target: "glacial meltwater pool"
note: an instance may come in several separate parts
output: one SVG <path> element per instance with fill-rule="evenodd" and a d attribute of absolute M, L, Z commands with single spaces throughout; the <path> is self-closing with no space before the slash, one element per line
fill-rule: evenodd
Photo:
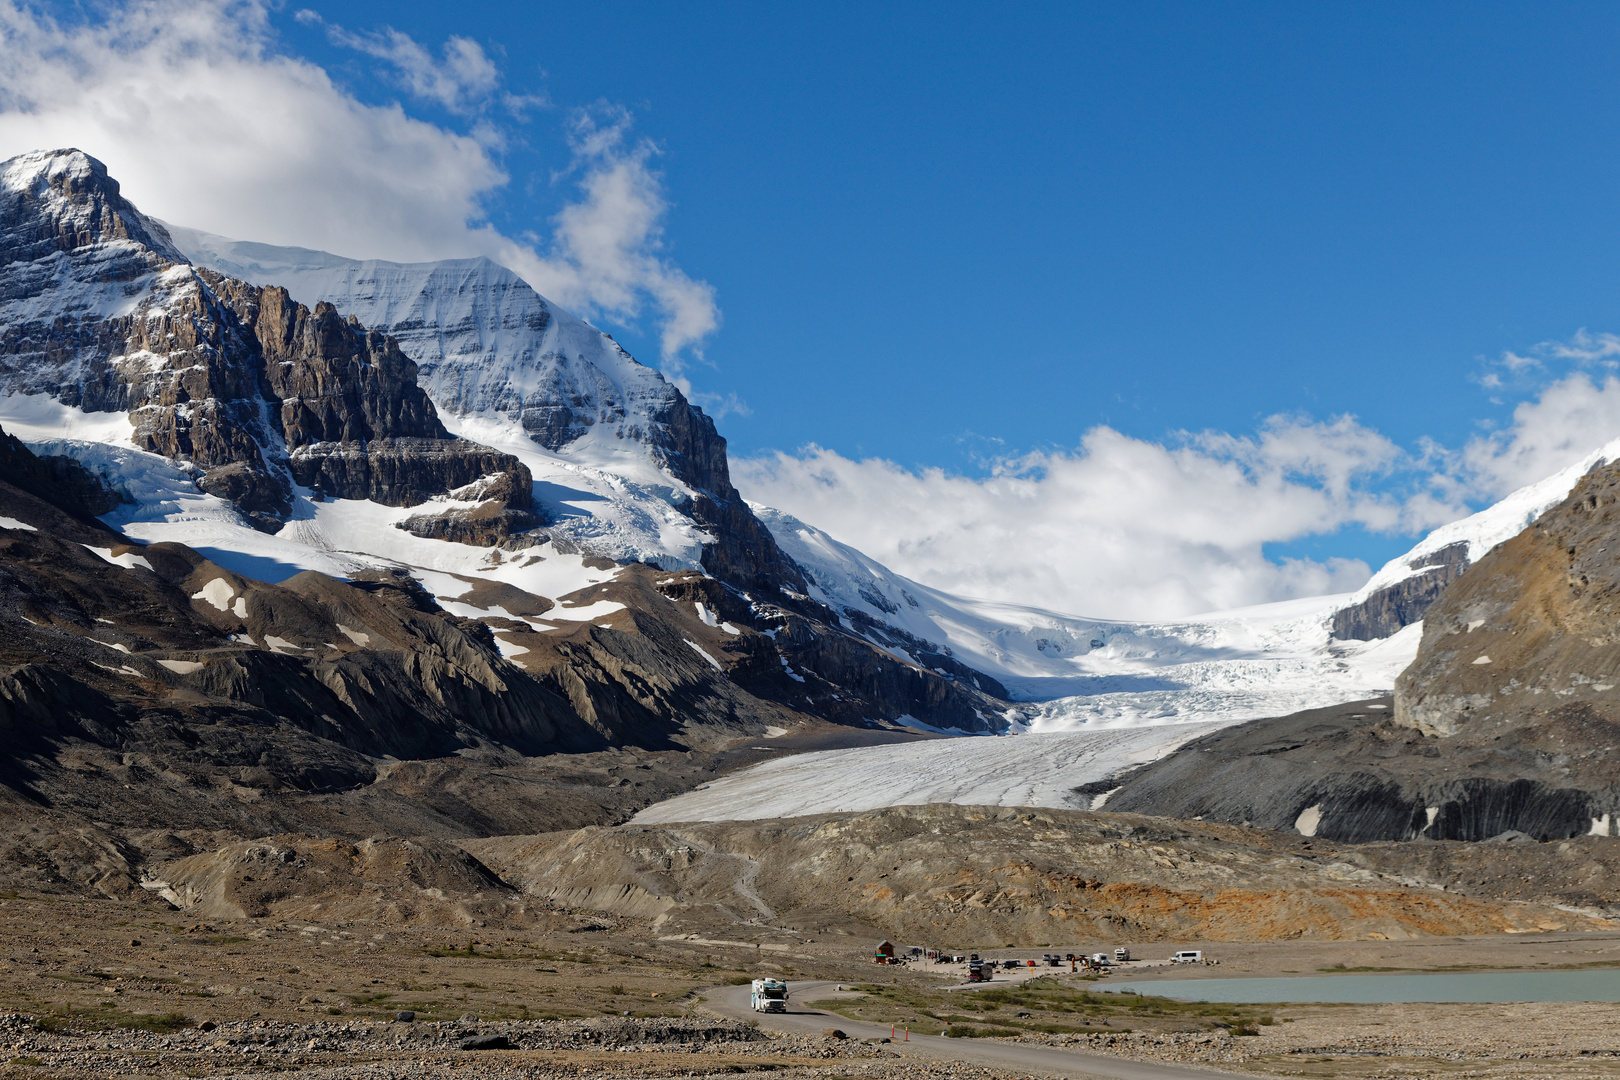
<path fill-rule="evenodd" d="M 1131 992 L 1183 1000 L 1228 1003 L 1407 1003 L 1620 1002 L 1620 969 L 1618 970 L 1392 974 L 1235 978 L 1123 982 L 1096 988 L 1110 992 Z"/>

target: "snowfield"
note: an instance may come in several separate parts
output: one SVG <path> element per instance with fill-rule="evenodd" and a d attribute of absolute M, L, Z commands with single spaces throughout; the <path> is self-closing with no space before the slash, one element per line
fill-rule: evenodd
<path fill-rule="evenodd" d="M 125 414 L 87 414 L 40 395 L 0 396 L 0 426 L 40 453 L 72 455 L 135 501 L 102 518 L 132 538 L 149 543 L 168 541 L 189 545 L 223 567 L 251 578 L 277 583 L 307 569 L 342 578 L 364 570 L 404 568 L 442 603 L 469 617 L 506 614 L 454 603 L 482 580 L 498 580 L 539 596 L 558 598 L 614 578 L 619 571 L 586 567 L 586 555 L 560 552 L 550 543 L 516 553 L 422 538 L 395 527 L 395 523 L 444 503 L 441 499 L 413 507 L 391 507 L 363 500 L 310 500 L 308 490 L 298 489 L 292 519 L 274 536 L 252 529 L 231 504 L 197 489 L 189 467 L 130 445 L 131 430 Z M 597 620 L 623 608 L 619 604 L 603 602 L 580 608 L 556 607 L 545 617 L 552 622 Z M 542 621 L 533 621 L 536 630 L 556 629 Z"/>
<path fill-rule="evenodd" d="M 1255 719 L 1374 696 L 1392 689 L 1396 675 L 1414 658 L 1421 630 L 1413 626 L 1382 642 L 1338 642 L 1328 638 L 1332 614 L 1351 600 L 1347 595 L 1316 597 L 1157 623 L 1098 620 L 1005 603 L 957 597 L 903 577 L 809 524 L 765 506 L 753 507 L 785 551 L 805 569 L 814 597 L 840 612 L 851 609 L 927 642 L 971 667 L 1000 680 L 1018 705 L 1005 714 L 1016 730 L 1034 732 Z"/>
<path fill-rule="evenodd" d="M 1103 780 L 1127 768 L 1157 760 L 1192 739 L 1225 725 L 1207 723 L 1143 728 L 1004 737 L 969 737 L 811 753 L 768 761 L 644 809 L 631 820 L 637 824 L 778 818 L 944 802 L 970 805 L 1092 808 L 1099 798 L 1074 794 L 1076 786 Z"/>

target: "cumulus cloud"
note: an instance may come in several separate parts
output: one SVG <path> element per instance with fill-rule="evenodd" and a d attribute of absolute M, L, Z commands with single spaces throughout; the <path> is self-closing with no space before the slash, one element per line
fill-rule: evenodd
<path fill-rule="evenodd" d="M 1405 499 L 1371 490 L 1370 482 L 1409 464 L 1408 456 L 1388 440 L 1347 417 L 1325 423 L 1275 417 L 1254 437 L 1201 433 L 1169 446 L 1137 439 L 1103 426 L 1088 432 L 1077 449 L 1039 452 L 1002 460 L 982 479 L 932 470 L 912 471 L 885 460 L 853 461 L 823 447 L 736 463 L 732 470 L 743 493 L 815 524 L 909 577 L 958 593 L 1107 617 L 1161 618 L 1357 588 L 1371 572 L 1360 560 L 1269 560 L 1264 545 L 1332 531 L 1350 523 L 1376 530 L 1431 527 L 1455 515 L 1459 508 L 1431 494 Z"/>
<path fill-rule="evenodd" d="M 1561 470 L 1611 440 L 1620 437 L 1620 379 L 1611 373 L 1596 381 L 1589 373 L 1577 370 L 1545 387 L 1536 398 L 1517 405 L 1509 428 L 1483 435 L 1470 441 L 1459 456 L 1462 481 L 1481 496 L 1495 498 Z"/>
<path fill-rule="evenodd" d="M 996 460 L 985 477 L 958 476 L 939 469 L 911 470 L 881 458 L 857 461 L 820 447 L 733 463 L 732 473 L 744 495 L 817 525 L 896 570 L 929 585 L 975 596 L 1103 617 L 1158 619 L 1358 588 L 1371 570 L 1358 560 L 1268 559 L 1265 547 L 1349 528 L 1413 537 L 1565 468 L 1620 434 L 1620 377 L 1576 371 L 1554 381 L 1515 409 L 1510 425 L 1450 449 L 1426 440 L 1410 451 L 1347 416 L 1324 423 L 1274 416 L 1253 437 L 1214 432 L 1184 434 L 1167 444 L 1133 438 L 1107 427 L 1094 428 L 1074 450 L 1052 450 Z M 1602 360 L 1611 337 L 1586 335 L 1569 346 Z"/>
<path fill-rule="evenodd" d="M 485 202 L 509 181 L 497 155 L 503 132 L 485 115 L 461 132 L 414 117 L 399 103 L 364 104 L 312 62 L 276 51 L 268 6 L 253 0 L 148 0 L 115 7 L 85 22 L 64 23 L 10 0 L 0 1 L 0 158 L 33 149 L 75 146 L 105 161 L 136 205 L 160 218 L 236 238 L 324 249 L 348 256 L 411 261 L 484 254 L 510 266 L 559 303 L 611 319 L 634 319 L 650 308 L 658 323 L 665 360 L 672 367 L 719 324 L 713 288 L 682 273 L 663 254 L 662 216 L 667 207 L 651 144 L 630 139 L 627 114 L 601 125 L 588 117 L 575 121 L 572 159 L 559 173 L 577 185 L 579 200 L 556 217 L 554 236 L 515 238 L 498 233 L 485 219 Z M 436 53 L 392 29 L 366 34 L 331 27 L 351 46 L 380 59 L 409 94 L 470 116 L 499 90 L 499 72 L 477 43 L 453 37 Z"/>

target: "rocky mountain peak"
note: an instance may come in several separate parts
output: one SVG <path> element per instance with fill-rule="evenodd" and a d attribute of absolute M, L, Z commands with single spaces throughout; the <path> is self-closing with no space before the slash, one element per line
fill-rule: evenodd
<path fill-rule="evenodd" d="M 74 148 L 25 153 L 0 164 L 0 248 L 6 261 L 37 258 L 52 249 L 67 254 L 104 244 L 117 244 L 140 250 L 128 252 L 144 270 L 187 262 L 162 225 L 146 217 L 122 196 L 120 186 L 102 162 Z"/>
<path fill-rule="evenodd" d="M 102 163 L 76 150 L 24 154 L 0 165 L 0 391 L 45 395 L 87 412 L 128 413 L 135 447 L 194 466 L 199 488 L 234 503 L 256 527 L 275 532 L 292 512 L 296 485 L 326 495 L 404 506 L 505 473 L 517 478 L 505 488 L 518 515 L 497 515 L 504 526 L 527 522 L 531 477 L 513 457 L 449 435 L 416 378 L 418 370 L 393 339 L 339 313 L 331 304 L 299 305 L 283 288 L 256 286 L 191 266 L 164 229 L 125 200 Z"/>
<path fill-rule="evenodd" d="M 732 486 L 724 441 L 710 418 L 659 372 L 638 362 L 610 336 L 553 304 L 513 272 L 483 257 L 412 263 L 349 259 L 324 252 L 234 240 L 172 225 L 177 242 L 194 262 L 236 279 L 283 287 L 290 298 L 318 314 L 326 308 L 388 335 L 417 367 L 420 385 L 455 428 L 461 423 L 507 435 L 568 464 L 631 477 L 667 506 L 638 505 L 594 539 L 625 547 L 602 550 L 611 557 L 660 560 L 661 531 L 646 532 L 640 546 L 630 546 L 625 539 L 673 510 L 707 536 L 700 560 L 704 570 L 735 586 L 779 597 L 782 586 L 801 594 L 808 590 L 800 569 L 783 551 Z M 683 556 L 661 560 L 676 566 Z"/>

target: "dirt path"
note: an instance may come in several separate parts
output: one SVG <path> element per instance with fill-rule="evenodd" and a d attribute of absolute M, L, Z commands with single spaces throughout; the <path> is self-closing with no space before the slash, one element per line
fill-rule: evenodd
<path fill-rule="evenodd" d="M 1058 1077 L 1105 1077 L 1114 1080 L 1210 1080 L 1222 1077 L 1238 1080 L 1233 1074 L 1124 1059 L 1057 1048 L 925 1035 L 912 1030 L 908 1041 L 891 1043 L 889 1048 L 897 1053 L 941 1060 L 952 1060 L 997 1069 L 1039 1073 Z M 704 992 L 708 1008 L 725 1017 L 757 1021 L 765 1029 L 797 1034 L 816 1033 L 833 1026 L 856 1038 L 888 1038 L 890 1028 L 791 1005 L 792 999 L 810 999 L 835 990 L 839 984 L 829 981 L 797 981 L 790 983 L 790 1010 L 783 1014 L 755 1013 L 749 1006 L 750 989 L 747 985 L 717 987 Z"/>

